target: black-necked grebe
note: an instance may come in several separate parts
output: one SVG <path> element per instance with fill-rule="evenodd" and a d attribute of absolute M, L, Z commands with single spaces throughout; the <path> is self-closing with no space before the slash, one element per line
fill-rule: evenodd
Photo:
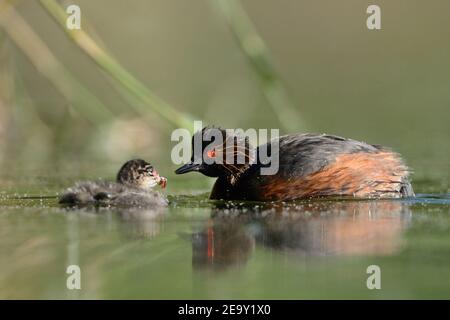
<path fill-rule="evenodd" d="M 331 196 L 347 196 L 361 198 L 390 198 L 413 197 L 414 193 L 409 180 L 409 170 L 399 155 L 388 148 L 327 134 L 294 134 L 282 136 L 264 145 L 254 149 L 245 137 L 229 136 L 225 130 L 216 128 L 205 128 L 194 135 L 199 135 L 210 137 L 199 141 L 213 140 L 202 144 L 203 153 L 209 158 L 220 157 L 220 161 L 205 163 L 203 158 L 199 161 L 192 156 L 191 163 L 184 165 L 176 170 L 177 175 L 192 171 L 197 171 L 207 176 L 218 178 L 210 195 L 210 199 L 239 200 L 272 201 Z M 272 152 L 278 152 L 279 171 L 271 175 L 261 175 L 260 169 L 269 165 L 261 163 L 258 157 L 259 151 L 263 147 Z M 229 161 L 225 156 L 227 150 L 234 152 L 232 160 L 242 154 L 247 161 L 241 164 Z M 222 138 L 215 140 L 215 135 Z M 255 156 L 256 161 L 250 161 Z M 229 141 L 233 141 L 230 148 Z M 278 148 L 272 147 L 276 143 Z"/>

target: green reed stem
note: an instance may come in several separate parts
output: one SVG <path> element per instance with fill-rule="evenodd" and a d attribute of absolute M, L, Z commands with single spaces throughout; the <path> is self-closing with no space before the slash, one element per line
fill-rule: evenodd
<path fill-rule="evenodd" d="M 258 33 L 254 25 L 239 0 L 213 0 L 219 9 L 229 26 L 231 31 L 245 56 L 246 56 L 255 74 L 258 78 L 265 96 L 277 117 L 280 124 L 283 128 L 289 131 L 305 130 L 305 126 L 298 111 L 294 106 L 286 90 L 271 61 L 269 51 L 264 41 Z"/>
<path fill-rule="evenodd" d="M 117 81 L 132 95 L 141 101 L 144 104 L 132 104 L 132 106 L 139 114 L 148 116 L 148 107 L 174 126 L 187 128 L 192 131 L 193 129 L 193 121 L 191 117 L 178 111 L 168 103 L 157 96 L 146 87 L 123 67 L 111 56 L 106 51 L 99 47 L 95 41 L 83 30 L 71 30 L 66 27 L 66 23 L 67 15 L 60 5 L 54 0 L 39 0 L 42 6 L 58 23 L 73 42 L 81 49 L 99 66 L 108 74 Z"/>
<path fill-rule="evenodd" d="M 113 118 L 111 111 L 94 95 L 72 75 L 70 71 L 61 64 L 42 40 L 27 23 L 16 11 L 13 7 L 2 2 L 0 14 L 0 25 L 5 31 L 8 36 L 25 55 L 38 71 L 51 82 L 54 87 L 72 104 L 77 107 L 77 111 L 90 122 L 95 124 L 110 120 Z"/>

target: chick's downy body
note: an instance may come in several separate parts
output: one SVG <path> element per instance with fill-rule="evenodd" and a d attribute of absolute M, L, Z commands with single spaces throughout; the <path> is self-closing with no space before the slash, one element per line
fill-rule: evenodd
<path fill-rule="evenodd" d="M 158 175 L 151 165 L 143 160 L 136 159 L 126 162 L 119 171 L 116 182 L 104 181 L 95 181 L 77 182 L 74 186 L 67 189 L 60 197 L 59 203 L 74 206 L 107 206 L 130 207 L 155 207 L 164 206 L 168 204 L 166 197 L 156 191 L 151 189 L 158 184 L 165 188 L 166 183 L 166 179 Z"/>

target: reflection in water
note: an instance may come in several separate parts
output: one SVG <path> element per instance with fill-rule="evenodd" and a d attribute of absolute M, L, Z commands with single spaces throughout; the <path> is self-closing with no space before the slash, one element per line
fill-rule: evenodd
<path fill-rule="evenodd" d="M 243 223 L 240 219 L 219 219 L 209 221 L 206 229 L 192 234 L 192 260 L 194 268 L 208 267 L 209 266 L 221 268 L 231 265 L 241 265 L 245 264 L 254 248 L 255 242 L 255 237 L 249 232 L 248 225 Z"/>
<path fill-rule="evenodd" d="M 411 214 L 408 204 L 398 201 L 329 201 L 325 202 L 313 202 L 298 204 L 288 207 L 274 206 L 257 211 L 253 210 L 231 210 L 215 209 L 206 226 L 192 235 L 192 262 L 195 269 L 203 268 L 224 269 L 231 266 L 240 266 L 246 263 L 250 257 L 256 244 L 270 249 L 298 255 L 387 255 L 395 253 L 400 248 L 401 232 L 409 221 Z"/>
<path fill-rule="evenodd" d="M 161 231 L 162 225 L 162 221 L 164 216 L 167 212 L 167 208 L 159 208 L 157 209 L 144 209 L 122 210 L 118 212 L 119 219 L 121 220 L 120 226 L 126 236 L 131 239 L 151 239 L 159 235 Z"/>

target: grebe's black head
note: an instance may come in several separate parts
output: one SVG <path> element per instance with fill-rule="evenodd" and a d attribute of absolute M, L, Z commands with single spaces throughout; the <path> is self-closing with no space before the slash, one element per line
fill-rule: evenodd
<path fill-rule="evenodd" d="M 159 175 L 150 163 L 140 159 L 134 159 L 128 161 L 122 166 L 117 175 L 117 182 L 122 184 L 139 188 L 144 189 L 149 189 L 159 184 L 163 189 L 166 185 L 166 178 L 159 176 Z"/>
<path fill-rule="evenodd" d="M 234 130 L 228 130 L 212 127 L 206 127 L 195 133 L 192 138 L 192 151 L 191 162 L 182 166 L 175 171 L 176 174 L 182 174 L 193 171 L 197 171 L 209 177 L 230 176 L 238 176 L 244 172 L 254 162 L 254 151 L 247 136 L 234 132 Z"/>

